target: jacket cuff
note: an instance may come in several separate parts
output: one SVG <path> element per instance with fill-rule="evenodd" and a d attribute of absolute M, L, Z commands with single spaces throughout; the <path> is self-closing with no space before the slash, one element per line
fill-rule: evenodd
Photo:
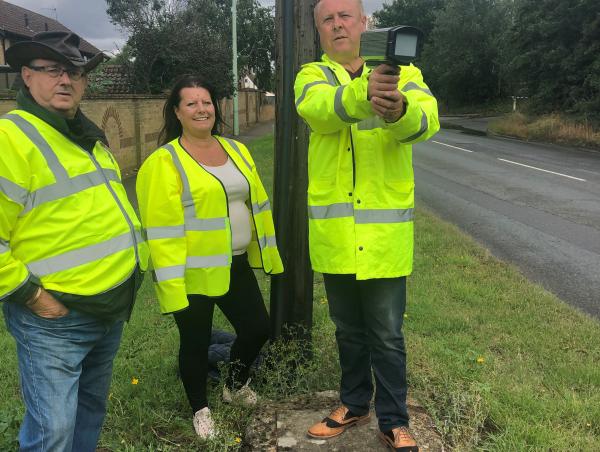
<path fill-rule="evenodd" d="M 7 301 L 23 305 L 33 297 L 38 289 L 41 285 L 40 279 L 33 275 L 30 275 L 28 279 L 15 291 L 5 300 Z"/>
<path fill-rule="evenodd" d="M 410 100 L 408 96 L 404 93 L 405 97 L 405 110 L 404 115 L 394 122 L 389 123 L 385 122 L 385 127 L 393 131 L 397 134 L 410 134 L 410 132 L 415 131 L 416 132 L 419 128 L 421 123 L 422 111 L 418 102 Z"/>
<path fill-rule="evenodd" d="M 373 115 L 370 102 L 367 98 L 368 88 L 368 78 L 364 73 L 361 77 L 354 79 L 345 87 L 352 92 L 353 100 L 348 105 L 353 106 L 349 109 L 352 116 L 358 119 L 365 119 Z"/>

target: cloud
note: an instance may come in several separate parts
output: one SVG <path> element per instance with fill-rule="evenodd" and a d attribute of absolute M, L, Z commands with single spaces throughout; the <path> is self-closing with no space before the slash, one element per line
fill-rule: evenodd
<path fill-rule="evenodd" d="M 363 5 L 367 14 L 372 14 L 373 12 L 382 8 L 384 2 L 389 2 L 392 0 L 363 0 Z M 260 3 L 265 6 L 274 6 L 277 0 L 260 0 Z"/>
<path fill-rule="evenodd" d="M 22 7 L 51 18 L 55 18 L 64 25 L 100 49 L 109 52 L 115 52 L 122 48 L 127 39 L 127 35 L 110 22 L 110 18 L 106 14 L 107 3 L 102 0 L 8 0 L 8 2 Z M 366 13 L 371 14 L 382 7 L 383 3 L 391 0 L 363 0 Z M 275 6 L 275 0 L 258 0 L 265 6 Z"/>
<path fill-rule="evenodd" d="M 117 46 L 121 48 L 126 40 L 126 35 L 111 23 L 106 13 L 107 6 L 105 1 L 95 0 L 8 0 L 8 2 L 57 20 L 68 28 L 100 49 L 112 52 L 116 50 Z"/>

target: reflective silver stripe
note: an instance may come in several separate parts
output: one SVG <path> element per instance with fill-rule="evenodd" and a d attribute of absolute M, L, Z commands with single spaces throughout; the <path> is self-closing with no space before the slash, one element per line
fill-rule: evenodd
<path fill-rule="evenodd" d="M 185 265 L 177 265 L 179 266 L 174 266 L 155 269 L 152 271 L 153 275 L 154 282 L 163 282 L 168 280 L 180 278 L 184 278 L 185 274 Z"/>
<path fill-rule="evenodd" d="M 167 238 L 181 238 L 185 237 L 185 230 L 183 225 L 176 226 L 153 227 L 145 229 L 147 240 L 155 240 Z"/>
<path fill-rule="evenodd" d="M 8 242 L 1 240 L 0 241 L 0 254 L 2 254 L 7 252 L 10 250 Z"/>
<path fill-rule="evenodd" d="M 198 219 L 196 216 L 196 208 L 191 193 L 189 181 L 178 156 L 174 148 L 171 144 L 166 144 L 162 147 L 172 154 L 173 161 L 180 175 L 182 183 L 182 193 L 181 198 L 184 211 L 184 226 L 185 230 L 196 231 L 209 231 L 226 229 L 226 218 L 220 218 Z M 241 155 L 238 147 L 234 144 L 231 145 Z M 225 139 L 229 142 L 230 140 Z"/>
<path fill-rule="evenodd" d="M 185 230 L 196 231 L 205 231 L 226 230 L 226 216 L 221 218 L 199 219 L 185 219 Z"/>
<path fill-rule="evenodd" d="M 336 218 L 349 217 L 353 216 L 354 208 L 352 203 L 338 203 L 325 206 L 308 206 L 309 218 L 314 219 L 329 219 Z"/>
<path fill-rule="evenodd" d="M 359 131 L 360 130 L 371 130 L 384 127 L 384 120 L 377 116 L 373 116 L 373 117 L 368 118 L 359 122 L 357 126 Z"/>
<path fill-rule="evenodd" d="M 101 168 L 102 172 L 108 181 L 113 181 L 118 183 L 122 183 L 121 179 L 119 177 L 118 172 L 114 169 L 105 168 Z"/>
<path fill-rule="evenodd" d="M 121 183 L 116 170 L 103 168 L 101 170 L 79 175 L 68 179 L 58 181 L 51 185 L 43 187 L 31 193 L 21 214 L 22 215 L 44 203 L 64 198 L 81 192 L 89 188 L 105 184 L 106 179 Z"/>
<path fill-rule="evenodd" d="M 265 248 L 266 246 L 271 247 L 275 247 L 277 246 L 276 242 L 276 238 L 273 234 L 272 236 L 263 236 L 259 238 L 258 242 L 261 249 Z"/>
<path fill-rule="evenodd" d="M 140 231 L 136 229 L 134 231 L 135 238 L 137 243 L 136 244 L 136 245 L 140 243 L 144 242 L 144 240 L 141 231 Z"/>
<path fill-rule="evenodd" d="M 256 203 L 252 203 L 252 210 L 255 215 L 266 211 L 270 211 L 271 209 L 271 205 L 269 200 L 267 200 L 260 204 Z"/>
<path fill-rule="evenodd" d="M 204 268 L 219 267 L 228 266 L 230 262 L 228 255 L 214 255 L 210 256 L 188 256 L 186 260 L 186 268 Z"/>
<path fill-rule="evenodd" d="M 409 82 L 401 88 L 401 91 L 419 90 L 433 97 L 434 97 L 432 93 L 429 89 L 421 87 L 414 82 Z"/>
<path fill-rule="evenodd" d="M 9 199 L 22 205 L 25 205 L 29 192 L 25 189 L 21 187 L 13 182 L 1 176 L 0 177 L 0 191 Z"/>
<path fill-rule="evenodd" d="M 414 217 L 414 209 L 410 208 L 411 209 L 371 209 L 355 210 L 354 214 L 355 216 L 355 223 L 358 224 L 383 223 L 399 223 L 412 221 Z"/>
<path fill-rule="evenodd" d="M 414 140 L 418 138 L 426 132 L 428 128 L 428 121 L 426 113 L 422 110 L 421 126 L 418 132 L 411 136 L 403 140 L 399 140 L 403 143 L 409 142 Z"/>
<path fill-rule="evenodd" d="M 321 69 L 325 75 L 329 84 L 333 86 L 334 86 L 338 85 L 336 76 L 332 69 L 330 67 L 323 65 L 318 65 Z"/>
<path fill-rule="evenodd" d="M 135 245 L 132 235 L 129 232 L 100 243 L 83 247 L 54 256 L 25 264 L 33 274 L 40 277 L 66 270 L 98 260 L 116 253 L 131 248 Z M 138 235 L 138 230 L 135 234 Z"/>
<path fill-rule="evenodd" d="M 182 184 L 182 193 L 181 198 L 184 209 L 184 215 L 186 219 L 192 218 L 196 218 L 196 212 L 194 202 L 192 198 L 191 193 L 189 182 L 186 174 L 184 170 L 181 162 L 174 148 L 171 144 L 167 143 L 162 147 L 165 149 L 171 154 L 174 164 L 179 172 Z"/>
<path fill-rule="evenodd" d="M 343 104 L 342 100 L 343 92 L 347 85 L 344 85 L 337 88 L 335 95 L 334 102 L 334 110 L 337 115 L 345 122 L 350 123 L 354 123 L 359 122 L 362 120 L 349 116 Z"/>
<path fill-rule="evenodd" d="M 179 265 L 154 269 L 153 272 L 154 280 L 160 283 L 168 280 L 185 277 L 185 270 L 188 268 L 202 268 L 223 267 L 229 265 L 229 255 L 215 255 L 213 256 L 188 256 L 186 260 L 186 265 Z"/>
<path fill-rule="evenodd" d="M 252 167 L 242 153 L 239 147 L 235 141 L 224 137 L 220 137 L 222 138 L 236 151 L 250 170 L 252 169 Z"/>
<path fill-rule="evenodd" d="M 395 223 L 412 221 L 414 216 L 414 209 L 366 209 L 354 210 L 353 203 L 340 203 L 327 206 L 308 206 L 310 219 L 331 219 L 354 216 L 356 224 L 379 223 Z"/>
<path fill-rule="evenodd" d="M 46 160 L 49 168 L 54 175 L 57 181 L 63 180 L 68 178 L 68 174 L 47 142 L 33 125 L 18 115 L 14 114 L 5 114 L 2 118 L 10 120 L 36 145 Z"/>
<path fill-rule="evenodd" d="M 309 83 L 308 83 L 304 86 L 303 91 L 301 95 L 297 100 L 295 104 L 297 109 L 299 106 L 303 101 L 308 91 L 311 87 L 317 85 L 322 84 L 331 85 L 328 82 L 320 80 L 321 81 L 316 81 Z"/>

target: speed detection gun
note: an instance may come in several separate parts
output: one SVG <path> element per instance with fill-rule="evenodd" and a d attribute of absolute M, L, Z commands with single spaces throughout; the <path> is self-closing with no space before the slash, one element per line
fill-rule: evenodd
<path fill-rule="evenodd" d="M 418 28 L 410 26 L 401 25 L 393 27 L 369 30 L 362 33 L 360 45 L 360 57 L 365 61 L 368 66 L 373 67 L 382 64 L 387 64 L 391 66 L 408 65 L 418 57 L 420 52 L 423 33 Z"/>

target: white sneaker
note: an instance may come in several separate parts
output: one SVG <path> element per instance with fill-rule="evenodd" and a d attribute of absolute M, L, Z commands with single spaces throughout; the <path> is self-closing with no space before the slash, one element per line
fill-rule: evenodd
<path fill-rule="evenodd" d="M 223 401 L 227 403 L 233 403 L 249 407 L 253 406 L 257 404 L 258 398 L 257 394 L 249 387 L 250 379 L 245 383 L 246 384 L 236 391 L 232 391 L 226 386 L 223 387 Z"/>
<path fill-rule="evenodd" d="M 216 434 L 213 420 L 209 408 L 205 407 L 195 413 L 193 419 L 193 425 L 195 430 L 197 434 L 200 438 L 205 439 L 213 438 Z"/>

